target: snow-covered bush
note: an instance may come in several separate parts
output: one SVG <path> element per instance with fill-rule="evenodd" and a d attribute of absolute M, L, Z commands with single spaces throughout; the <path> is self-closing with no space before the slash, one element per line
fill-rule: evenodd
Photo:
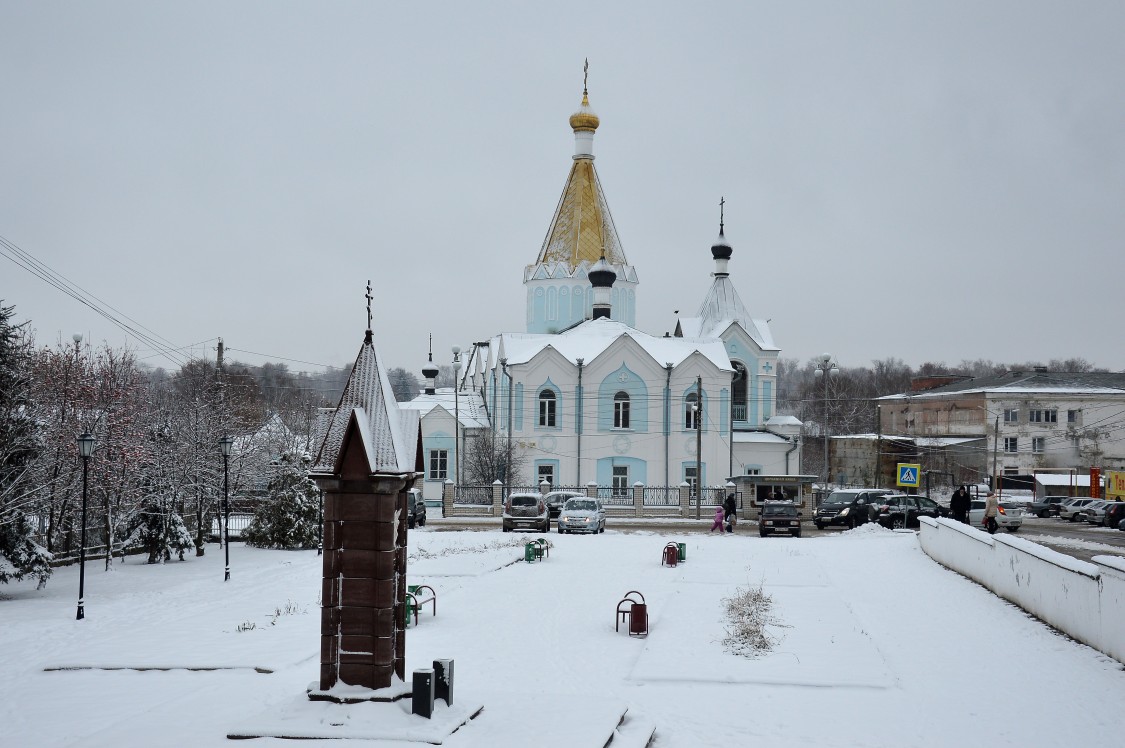
<path fill-rule="evenodd" d="M 729 652 L 746 657 L 755 657 L 770 651 L 781 640 L 766 627 L 782 627 L 782 623 L 772 612 L 773 599 L 760 585 L 756 588 L 739 588 L 732 597 L 723 599 L 727 621 L 727 634 L 722 643 Z"/>
<path fill-rule="evenodd" d="M 281 457 L 277 473 L 270 482 L 268 488 L 269 497 L 258 508 L 253 519 L 241 535 L 247 543 L 254 546 L 270 548 L 315 548 L 318 543 L 320 517 L 319 512 L 320 491 L 314 482 L 308 478 L 309 456 L 305 454 L 286 453 Z"/>
<path fill-rule="evenodd" d="M 38 588 L 43 589 L 52 571 L 50 564 L 51 554 L 33 540 L 34 534 L 33 524 L 21 513 L 17 512 L 10 516 L 7 521 L 0 523 L 0 583 L 5 583 L 11 580 L 20 580 L 26 577 L 38 577 Z"/>
<path fill-rule="evenodd" d="M 147 497 L 138 508 L 124 517 L 122 534 L 125 538 L 122 544 L 123 548 L 142 547 L 148 554 L 148 564 L 171 560 L 172 551 L 176 552 L 179 560 L 183 560 L 185 550 L 194 546 L 194 542 L 183 521 L 182 517 L 165 502 L 156 497 Z"/>

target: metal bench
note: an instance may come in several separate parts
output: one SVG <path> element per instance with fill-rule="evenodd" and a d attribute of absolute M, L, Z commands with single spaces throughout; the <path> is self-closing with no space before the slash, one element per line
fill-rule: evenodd
<path fill-rule="evenodd" d="M 638 591 L 629 591 L 617 605 L 615 631 L 619 631 L 620 623 L 628 621 L 628 632 L 630 636 L 645 637 L 648 633 L 648 619 L 647 606 L 643 594 Z"/>
<path fill-rule="evenodd" d="M 409 585 L 406 595 L 406 625 L 410 626 L 410 616 L 414 615 L 414 626 L 418 625 L 419 620 L 418 616 L 420 608 L 427 603 L 431 604 L 432 614 L 436 618 L 436 592 L 430 585 Z"/>

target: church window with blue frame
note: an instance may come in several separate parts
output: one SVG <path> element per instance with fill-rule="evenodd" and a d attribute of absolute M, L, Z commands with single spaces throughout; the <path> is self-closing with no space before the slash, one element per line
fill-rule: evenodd
<path fill-rule="evenodd" d="M 692 392 L 687 395 L 685 399 L 684 420 L 684 430 L 696 430 L 699 422 L 700 415 L 698 405 L 699 400 L 697 392 Z"/>
<path fill-rule="evenodd" d="M 430 451 L 429 467 L 427 479 L 431 481 L 443 481 L 447 479 L 448 475 L 448 450 L 442 449 L 434 449 Z"/>
<path fill-rule="evenodd" d="M 614 395 L 614 428 L 625 429 L 630 428 L 630 396 L 621 390 Z"/>
<path fill-rule="evenodd" d="M 544 389 L 539 394 L 538 398 L 539 408 L 538 425 L 542 427 L 556 427 L 556 397 L 554 392 L 550 390 Z"/>

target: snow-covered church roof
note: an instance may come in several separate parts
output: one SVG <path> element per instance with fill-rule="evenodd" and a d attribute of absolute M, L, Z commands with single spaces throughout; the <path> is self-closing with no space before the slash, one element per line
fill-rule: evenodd
<path fill-rule="evenodd" d="M 509 364 L 525 364 L 549 346 L 572 363 L 576 364 L 581 357 L 588 366 L 615 342 L 624 337 L 632 339 L 661 366 L 670 363 L 675 367 L 697 351 L 720 369 L 732 371 L 731 363 L 722 340 L 715 338 L 659 337 L 650 335 L 617 321 L 603 318 L 584 322 L 557 334 L 503 333 L 493 338 L 489 349 L 499 351 L 497 358 L 506 357 Z"/>
<path fill-rule="evenodd" d="M 417 412 L 419 417 L 423 417 L 435 408 L 442 408 L 452 415 L 458 414 L 462 428 L 488 428 L 490 424 L 484 402 L 479 392 L 463 389 L 455 397 L 453 387 L 439 388 L 432 394 L 420 394 L 415 399 L 399 403 L 400 410 Z"/>

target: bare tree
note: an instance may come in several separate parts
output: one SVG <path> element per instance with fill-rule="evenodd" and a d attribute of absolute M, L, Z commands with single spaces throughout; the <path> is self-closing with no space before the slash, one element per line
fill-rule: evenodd
<path fill-rule="evenodd" d="M 489 430 L 484 430 L 479 435 L 466 439 L 462 465 L 468 485 L 489 485 L 498 480 L 510 485 L 522 475 L 527 463 L 527 456 L 504 435 L 493 433 Z"/>

